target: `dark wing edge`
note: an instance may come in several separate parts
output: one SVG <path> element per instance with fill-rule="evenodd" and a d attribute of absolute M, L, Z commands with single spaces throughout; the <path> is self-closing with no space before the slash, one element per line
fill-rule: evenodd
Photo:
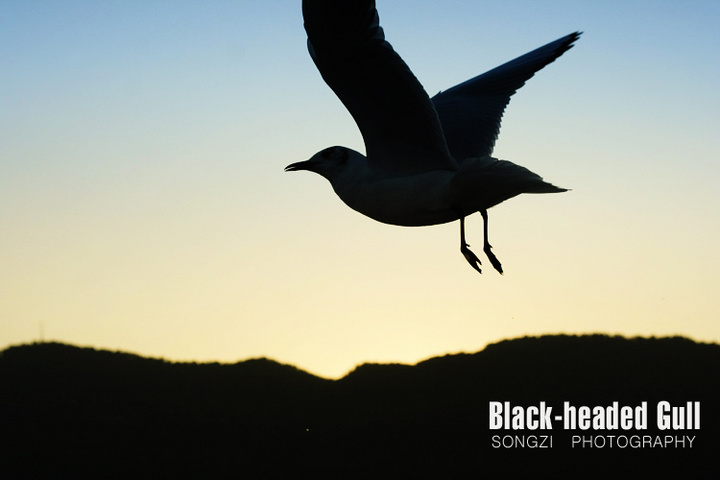
<path fill-rule="evenodd" d="M 369 161 L 382 170 L 397 172 L 416 172 L 439 169 L 456 169 L 457 165 L 449 154 L 439 117 L 427 93 L 402 59 L 385 39 L 374 0 L 303 0 L 303 13 L 310 54 L 322 77 L 349 111 L 362 133 Z"/>
<path fill-rule="evenodd" d="M 574 32 L 471 79 L 439 93 L 433 97 L 432 101 L 439 116 L 451 154 L 459 163 L 467 158 L 491 155 L 499 133 L 502 116 L 511 96 L 520 88 L 538 71 L 555 60 L 571 48 L 582 32 Z"/>

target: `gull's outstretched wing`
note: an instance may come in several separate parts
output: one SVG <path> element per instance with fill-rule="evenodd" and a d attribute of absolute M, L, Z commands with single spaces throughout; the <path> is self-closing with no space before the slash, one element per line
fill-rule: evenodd
<path fill-rule="evenodd" d="M 455 159 L 460 162 L 469 157 L 479 157 L 491 154 L 499 132 L 502 115 L 513 94 L 538 71 L 566 52 L 579 37 L 581 33 L 575 32 L 530 52 L 485 73 L 464 82 L 434 96 L 432 101 L 440 118 L 449 150 Z"/>
<path fill-rule="evenodd" d="M 303 0 L 303 16 L 310 54 L 325 81 L 337 95 L 352 115 L 362 134 L 368 159 L 374 167 L 388 172 L 407 173 L 441 169 L 456 169 L 457 165 L 449 153 L 438 116 L 426 92 L 405 63 L 384 38 L 374 0 Z"/>

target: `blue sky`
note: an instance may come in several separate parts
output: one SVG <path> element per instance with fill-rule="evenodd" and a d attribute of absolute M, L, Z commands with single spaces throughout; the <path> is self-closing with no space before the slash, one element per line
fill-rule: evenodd
<path fill-rule="evenodd" d="M 349 114 L 321 79 L 307 53 L 299 0 L 222 2 L 35 2 L 3 1 L 0 10 L 0 260 L 0 347 L 44 338 L 180 360 L 236 360 L 264 355 L 327 376 L 338 376 L 365 360 L 414 362 L 433 355 L 482 349 L 488 342 L 527 334 L 600 332 L 629 335 L 686 335 L 701 341 L 719 341 L 719 242 L 720 62 L 720 4 L 713 1 L 509 1 L 377 2 L 385 34 L 431 95 L 573 31 L 585 31 L 575 47 L 530 80 L 509 103 L 494 155 L 526 166 L 571 193 L 515 198 L 490 210 L 490 238 L 507 274 L 499 276 L 487 264 L 482 277 L 468 267 L 458 250 L 458 224 L 408 229 L 379 224 L 345 207 L 320 176 L 282 172 L 284 166 L 333 144 L 362 150 L 362 140 Z M 479 246 L 483 227 L 479 216 L 468 220 L 469 243 Z"/>

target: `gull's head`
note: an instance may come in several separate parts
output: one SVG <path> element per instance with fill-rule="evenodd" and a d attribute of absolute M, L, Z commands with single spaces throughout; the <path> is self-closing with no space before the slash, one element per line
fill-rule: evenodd
<path fill-rule="evenodd" d="M 314 172 L 332 181 L 352 169 L 353 166 L 364 163 L 365 157 L 360 153 L 345 147 L 337 146 L 333 146 L 322 150 L 314 155 L 308 160 L 291 164 L 286 167 L 284 171 L 292 171 L 305 170 Z"/>

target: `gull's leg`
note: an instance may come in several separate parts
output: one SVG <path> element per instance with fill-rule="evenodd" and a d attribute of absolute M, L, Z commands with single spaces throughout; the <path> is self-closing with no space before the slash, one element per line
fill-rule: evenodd
<path fill-rule="evenodd" d="M 484 251 L 494 268 L 501 274 L 503 274 L 503 272 L 501 264 L 497 258 L 491 250 L 491 246 L 488 239 L 488 221 L 487 210 L 480 210 L 484 223 Z"/>
<path fill-rule="evenodd" d="M 465 217 L 460 217 L 460 229 L 461 239 L 460 237 L 461 245 L 460 250 L 463 255 L 468 262 L 478 273 L 482 273 L 479 266 L 481 263 L 477 256 L 469 249 L 469 245 L 467 244 L 465 238 L 465 234 L 464 223 Z"/>

